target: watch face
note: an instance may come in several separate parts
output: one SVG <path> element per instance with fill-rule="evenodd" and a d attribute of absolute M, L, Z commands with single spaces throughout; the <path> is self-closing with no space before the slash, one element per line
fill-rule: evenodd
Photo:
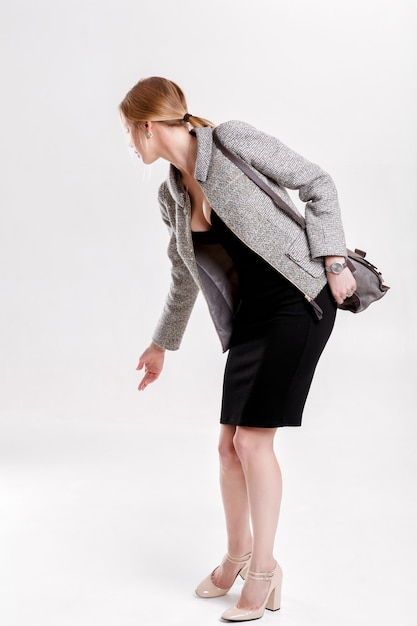
<path fill-rule="evenodd" d="M 336 262 L 331 265 L 331 271 L 335 274 L 339 274 L 343 271 L 344 267 L 342 263 L 338 262 Z"/>

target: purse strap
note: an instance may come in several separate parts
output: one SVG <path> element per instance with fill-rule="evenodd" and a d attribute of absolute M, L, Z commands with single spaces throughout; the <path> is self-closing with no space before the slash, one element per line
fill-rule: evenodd
<path fill-rule="evenodd" d="M 215 144 L 227 158 L 231 161 L 242 171 L 262 190 L 276 203 L 278 207 L 282 209 L 286 214 L 296 222 L 304 229 L 306 228 L 306 223 L 304 218 L 293 209 L 261 178 L 257 174 L 242 158 L 238 156 L 223 145 L 218 136 L 215 129 L 213 132 L 213 140 Z"/>
<path fill-rule="evenodd" d="M 215 144 L 230 161 L 231 161 L 245 174 L 263 191 L 290 217 L 305 230 L 306 226 L 305 219 L 295 211 L 265 182 L 257 174 L 246 162 L 224 146 L 218 137 L 215 129 L 213 132 L 213 140 Z M 316 303 L 314 299 L 309 299 L 309 303 L 312 307 L 318 319 L 321 320 L 323 316 L 323 312 L 320 306 Z"/>

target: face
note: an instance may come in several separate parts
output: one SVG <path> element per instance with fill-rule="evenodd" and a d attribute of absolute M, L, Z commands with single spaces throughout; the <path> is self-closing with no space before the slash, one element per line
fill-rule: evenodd
<path fill-rule="evenodd" d="M 146 136 L 148 129 L 144 122 L 139 125 L 139 126 L 125 120 L 124 125 L 129 138 L 129 146 L 134 150 L 136 154 L 145 164 L 149 164 L 155 161 L 159 157 L 153 153 L 152 148 L 152 143 Z"/>

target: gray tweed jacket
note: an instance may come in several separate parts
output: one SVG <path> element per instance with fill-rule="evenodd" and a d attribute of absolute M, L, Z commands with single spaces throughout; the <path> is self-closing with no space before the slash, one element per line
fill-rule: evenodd
<path fill-rule="evenodd" d="M 298 189 L 300 198 L 305 204 L 306 231 L 288 216 L 213 144 L 212 136 L 213 128 L 207 127 L 193 130 L 197 138 L 198 148 L 195 175 L 211 206 L 222 220 L 238 237 L 299 289 L 308 300 L 314 299 L 326 284 L 323 257 L 327 255 L 346 256 L 346 247 L 335 185 L 330 176 L 319 167 L 290 149 L 277 139 L 241 121 L 229 121 L 217 127 L 216 132 L 222 143 L 252 166 L 284 200 L 297 211 L 285 188 Z M 171 165 L 168 177 L 159 189 L 159 200 L 163 219 L 168 227 L 170 235 L 168 254 L 172 264 L 171 285 L 163 311 L 153 336 L 155 343 L 170 350 L 178 350 L 198 292 L 201 288 L 207 300 L 210 312 L 224 351 L 228 348 L 236 301 L 235 278 L 231 261 L 220 248 L 194 247 L 190 225 L 191 217 L 190 199 L 183 186 L 179 171 Z"/>

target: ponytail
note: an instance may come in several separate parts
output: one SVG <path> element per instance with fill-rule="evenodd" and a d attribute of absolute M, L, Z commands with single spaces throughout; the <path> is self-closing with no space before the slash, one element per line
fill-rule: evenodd
<path fill-rule="evenodd" d="M 209 126 L 214 128 L 216 126 L 212 122 L 204 118 L 203 118 L 186 113 L 183 118 L 182 122 L 188 123 L 194 128 L 198 128 L 205 127 Z"/>
<path fill-rule="evenodd" d="M 147 121 L 165 122 L 169 124 L 189 124 L 192 128 L 211 127 L 216 127 L 211 121 L 187 113 L 187 105 L 185 97 L 179 86 L 165 78 L 157 77 L 150 77 L 139 81 L 128 93 L 120 104 L 119 109 L 126 121 L 137 124 Z"/>

